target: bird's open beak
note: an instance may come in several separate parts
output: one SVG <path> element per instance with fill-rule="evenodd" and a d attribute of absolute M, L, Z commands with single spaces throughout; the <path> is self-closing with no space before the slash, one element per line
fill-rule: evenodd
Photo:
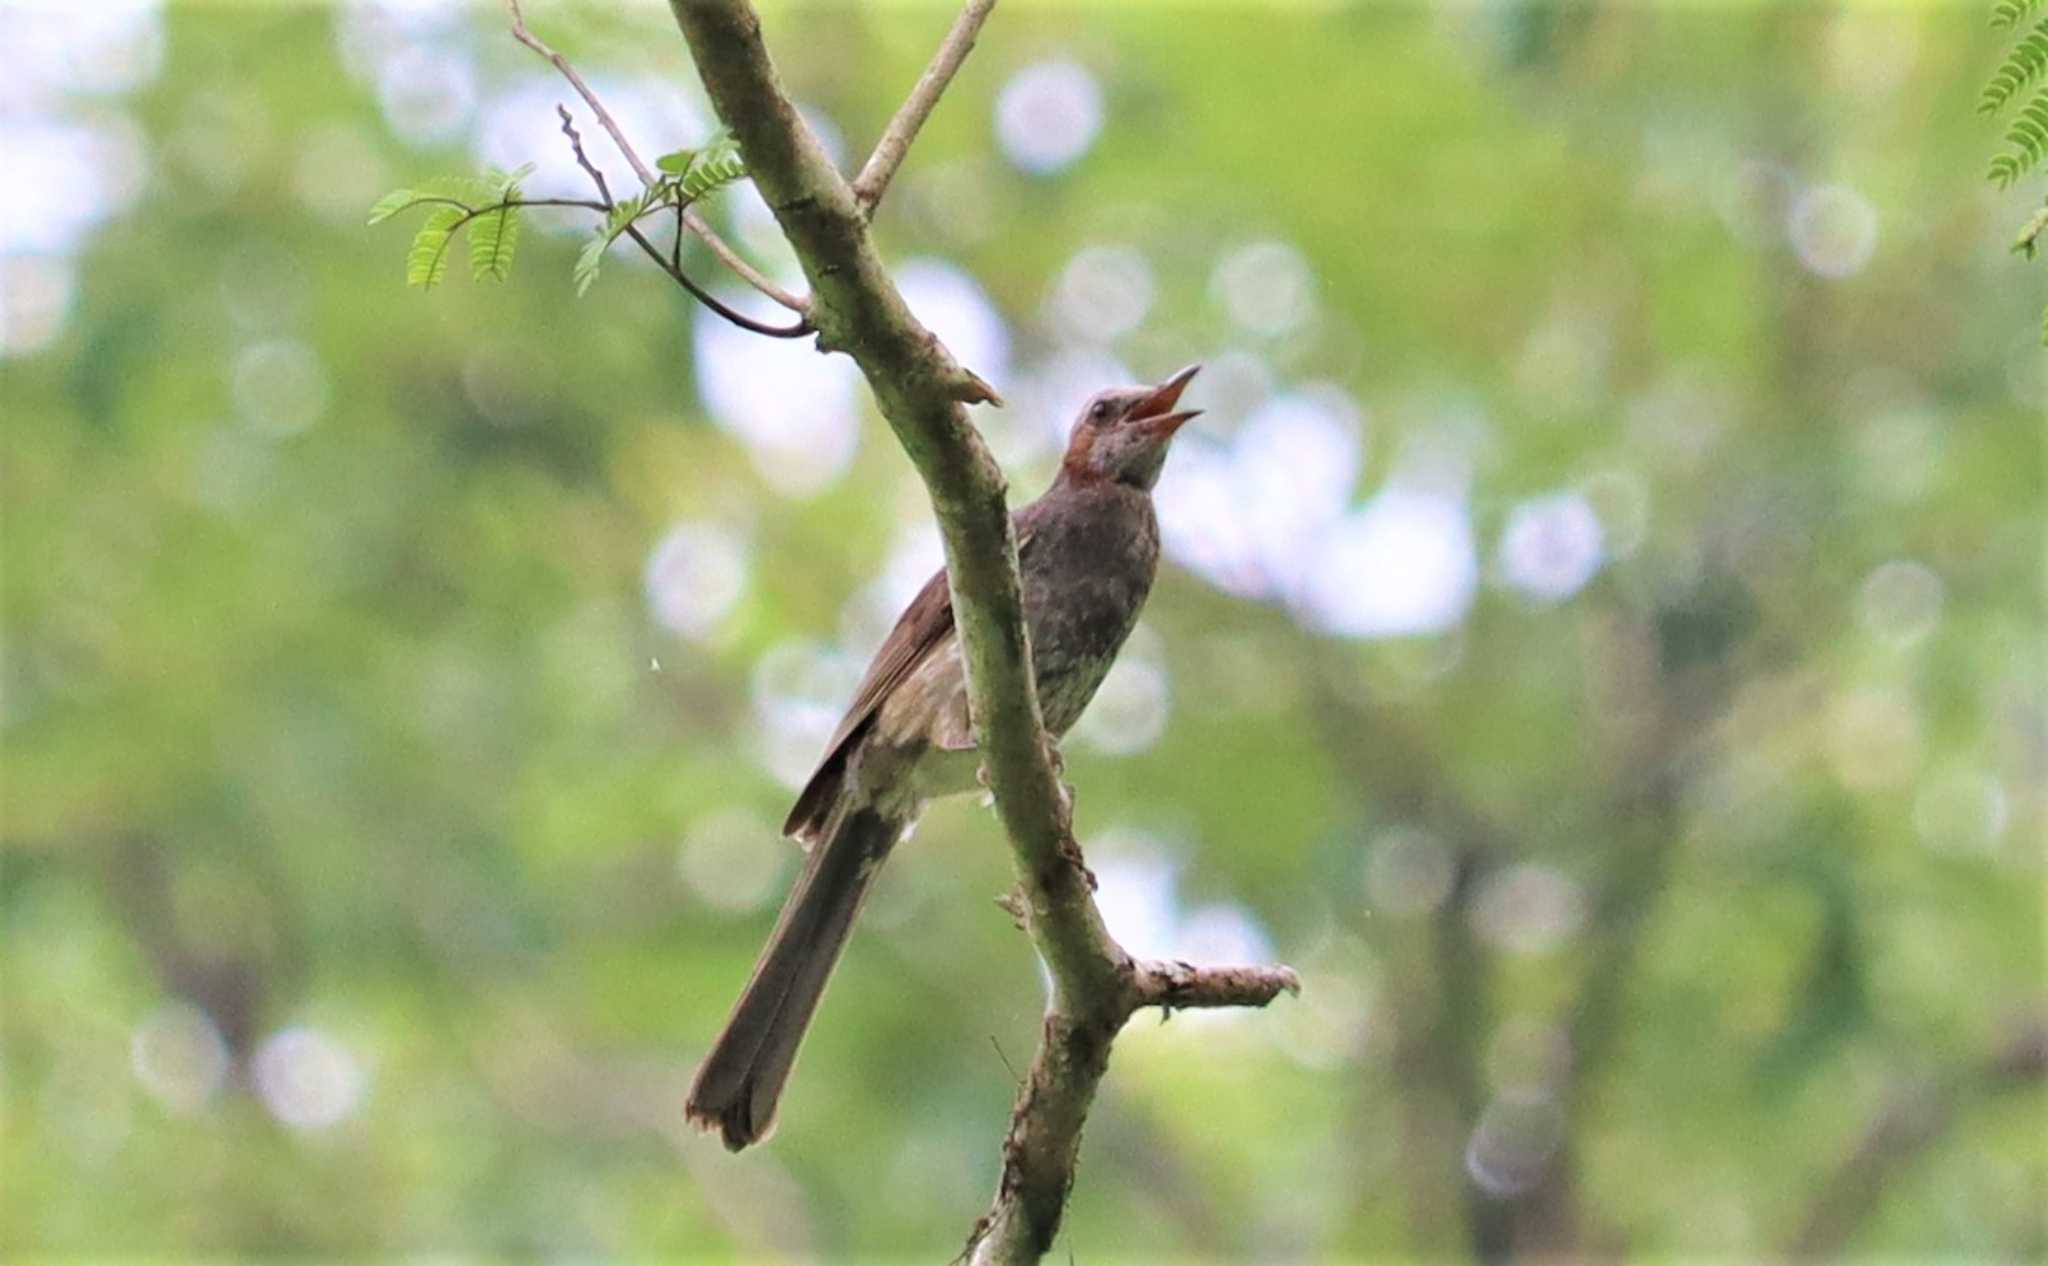
<path fill-rule="evenodd" d="M 1145 426 L 1146 430 L 1163 439 L 1171 436 L 1181 425 L 1200 414 L 1200 410 L 1175 411 L 1175 407 L 1187 386 L 1199 371 L 1201 365 L 1195 364 L 1182 369 L 1170 377 L 1132 411 L 1133 419 Z"/>

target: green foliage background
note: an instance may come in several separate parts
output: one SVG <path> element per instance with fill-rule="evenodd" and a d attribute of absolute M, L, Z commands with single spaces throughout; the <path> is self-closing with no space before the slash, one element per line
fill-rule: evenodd
<path fill-rule="evenodd" d="M 1384 486 L 1397 458 L 1481 418 L 1469 507 L 1486 558 L 1516 502 L 1619 468 L 1645 491 L 1642 540 L 1565 603 L 1533 604 L 1489 577 L 1459 629 L 1433 638 L 1345 641 L 1169 568 L 1146 619 L 1173 691 L 1165 735 L 1141 754 L 1069 753 L 1091 856 L 1114 863 L 1140 829 L 1170 852 L 1184 903 L 1239 907 L 1304 974 L 1306 995 L 1260 1015 L 1133 1026 L 1091 1126 L 1066 1240 L 1076 1259 L 1454 1257 L 1546 1190 L 1484 1199 L 1462 1159 L 1486 1105 L 1537 1083 L 1565 1115 L 1546 1181 L 1568 1172 L 1585 1243 L 1656 1257 L 1761 1255 L 1787 1246 L 1870 1121 L 1913 1087 L 1955 1086 L 1953 1121 L 1894 1174 L 1849 1247 L 1888 1258 L 2042 1253 L 2043 1099 L 1983 1068 L 2043 998 L 2043 401 L 2039 276 L 2007 258 L 2012 205 L 1984 186 L 1976 96 L 2000 53 L 1977 8 L 1523 6 L 1475 8 L 1004 7 L 915 151 L 879 222 L 887 251 L 957 262 L 1010 319 L 1020 362 L 1044 345 L 1033 323 L 1067 259 L 1102 240 L 1139 244 L 1159 279 L 1151 317 L 1116 349 L 1140 373 L 1247 346 L 1284 382 L 1334 380 L 1368 409 L 1361 498 Z M 993 905 L 1009 862 L 986 812 L 947 803 L 902 851 L 826 1002 L 772 1146 L 736 1159 L 679 1128 L 682 1089 L 773 915 L 709 903 L 678 874 L 679 844 L 733 812 L 792 870 L 774 830 L 789 794 L 756 759 L 756 665 L 789 638 L 827 639 L 922 502 L 876 418 L 845 478 L 804 498 L 777 493 L 699 403 L 688 300 L 647 268 L 613 267 L 579 304 L 570 275 L 580 239 L 529 231 L 509 282 L 404 288 L 401 234 L 361 223 L 384 190 L 477 166 L 465 147 L 408 149 L 337 60 L 335 5 L 172 7 L 161 75 L 123 100 L 149 151 L 145 196 L 83 244 L 68 324 L 51 344 L 4 362 L 4 1048 L 0 1048 L 0 1252 L 28 1254 L 479 1254 L 942 1259 L 988 1197 L 1017 1065 L 1035 1040 L 1041 986 L 1028 946 Z M 790 83 L 862 152 L 917 74 L 947 10 L 775 9 L 767 29 Z M 1584 907 L 1579 933 L 1522 953 L 1475 935 L 1458 885 L 1431 914 L 1376 905 L 1367 875 L 1421 831 L 1446 855 L 1566 875 Z M 1071 56 L 1104 84 L 1106 123 L 1093 149 L 1057 179 L 1012 171 L 990 139 L 995 93 L 1018 68 Z M 649 614 L 642 569 L 676 520 L 725 522 L 749 543 L 743 594 L 704 642 L 676 638 Z M 1232 328 L 1207 286 L 1217 253 L 1264 236 L 1291 241 L 1314 266 L 1318 319 L 1266 343 Z M 292 1028 L 323 1033 L 361 1065 L 360 1102 L 324 1129 L 285 1125 L 251 1089 L 254 1052 Z M 691 78 L 661 5 L 540 6 L 532 21 L 585 69 Z M 317 351 L 329 394 L 315 426 L 275 436 L 236 420 L 230 369 L 242 347 L 284 330 Z M 1782 232 L 1784 187 L 1848 185 L 1877 209 L 1875 253 L 1839 279 L 1804 268 Z M 136 1074 L 138 1035 L 176 999 L 204 1011 L 231 1062 L 201 1102 L 169 1102 Z M 1904 558 L 1940 578 L 1938 618 L 1904 638 L 1868 618 L 1872 574 Z M 1961 769 L 1999 793 L 1979 839 L 1955 843 L 1928 799 Z M 470 17 L 485 84 L 537 70 L 484 5 Z M 931 175 L 966 171 L 981 194 L 964 220 Z M 1675 382 L 1704 404 L 1658 413 Z M 647 136 L 649 155 L 705 137 Z"/>

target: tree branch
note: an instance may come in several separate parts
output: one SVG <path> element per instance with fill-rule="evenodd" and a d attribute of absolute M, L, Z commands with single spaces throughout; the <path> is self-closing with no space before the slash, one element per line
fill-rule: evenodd
<path fill-rule="evenodd" d="M 1300 647 L 1302 660 L 1319 665 L 1312 697 L 1321 736 L 1380 820 L 1414 825 L 1438 841 L 1450 857 L 1450 884 L 1428 921 L 1396 939 L 1394 1055 L 1401 1082 L 1412 1219 L 1424 1253 L 1468 1251 L 1478 1262 L 1500 1261 L 1512 1251 L 1512 1207 L 1477 1187 L 1466 1174 L 1465 1145 L 1485 1106 L 1484 1052 L 1491 1026 L 1492 962 L 1470 927 L 1471 908 L 1479 889 L 1494 869 L 1531 852 L 1528 844 L 1463 797 L 1445 757 L 1393 707 L 1347 688 L 1348 662 L 1310 641 Z M 1460 1210 L 1466 1243 L 1456 1243 Z"/>
<path fill-rule="evenodd" d="M 696 207 L 685 205 L 682 209 L 682 221 L 734 274 L 751 287 L 783 307 L 807 319 L 809 310 L 809 301 L 792 294 L 774 283 L 742 257 L 718 234 L 710 227 Z"/>
<path fill-rule="evenodd" d="M 974 45 L 978 33 L 993 8 L 996 0 L 969 0 L 910 95 L 896 113 L 853 184 L 856 199 L 867 214 L 872 215 L 915 138 Z"/>
<path fill-rule="evenodd" d="M 617 123 L 593 91 L 568 61 L 561 54 L 532 34 L 525 24 L 519 0 L 505 0 L 511 24 L 511 33 L 516 40 L 552 64 L 586 103 L 644 185 L 650 187 L 657 183 L 657 177 L 641 159 Z"/>
<path fill-rule="evenodd" d="M 1183 964 L 1138 964 L 1111 937 L 1092 898 L 1092 883 L 1071 832 L 1071 803 L 1056 774 L 1036 695 L 1004 476 L 962 406 L 994 397 L 907 308 L 869 238 L 867 211 L 784 93 L 754 12 L 744 0 L 670 0 L 714 109 L 734 135 L 753 179 L 790 241 L 811 286 L 820 347 L 850 353 L 866 376 L 882 412 L 930 493 L 944 545 L 980 752 L 1016 861 L 1025 923 L 1054 980 L 1043 1037 L 1014 1108 L 995 1205 L 976 1225 L 965 1254 L 978 1263 L 1037 1261 L 1054 1240 L 1072 1182 L 1081 1129 L 1116 1035 L 1133 1012 L 1143 1007 L 1258 1005 L 1299 984 L 1287 968 L 1196 969 Z M 900 118 L 904 147 L 945 86 L 973 34 L 956 24 L 957 54 L 942 53 Z"/>
<path fill-rule="evenodd" d="M 163 842 L 147 834 L 121 833 L 94 849 L 108 901 L 153 968 L 164 993 L 200 1008 L 215 1025 L 231 1058 L 239 1065 L 253 1054 L 265 1019 L 275 998 L 278 973 L 289 970 L 278 954 L 254 954 L 248 946 L 196 940 L 181 923 L 172 898 L 173 884 Z"/>
<path fill-rule="evenodd" d="M 707 297 L 702 289 L 681 276 L 679 267 L 666 270 L 697 298 L 731 321 L 751 330 L 777 337 L 796 337 L 808 333 L 808 302 L 777 286 L 745 260 L 711 228 L 694 207 L 683 206 L 681 220 L 744 282 L 781 306 L 806 319 L 794 333 L 779 333 L 777 328 L 737 316 L 725 305 Z M 588 106 L 645 187 L 653 188 L 659 178 L 642 160 L 608 110 L 566 58 L 527 29 L 519 0 L 506 0 L 513 38 L 552 64 Z M 577 161 L 594 177 L 602 191 L 604 182 L 582 152 L 578 142 Z"/>
<path fill-rule="evenodd" d="M 787 326 L 776 326 L 757 321 L 731 308 L 688 277 L 680 267 L 680 233 L 676 249 L 667 257 L 640 231 L 636 223 L 628 223 L 623 231 L 652 261 L 698 301 L 732 324 L 765 336 L 779 338 L 797 338 L 812 333 L 807 318 Z M 614 205 L 605 176 L 589 159 L 567 108 L 558 104 L 557 109 L 561 122 L 561 130 L 567 139 L 575 160 L 591 179 L 600 194 L 599 209 L 609 212 Z M 679 206 L 679 215 L 686 215 L 687 208 Z"/>
<path fill-rule="evenodd" d="M 609 212 L 614 202 L 602 171 L 590 161 L 583 147 L 580 135 L 574 126 L 573 119 L 566 106 L 558 104 L 557 110 L 561 123 L 561 130 L 567 139 L 575 162 L 588 176 L 597 190 L 603 209 Z"/>
<path fill-rule="evenodd" d="M 1905 1077 L 1896 1082 L 1881 1108 L 1823 1184 L 1785 1255 L 1789 1261 L 1839 1259 L 1900 1172 L 1912 1164 L 1951 1128 L 1960 1112 L 1973 1102 L 2039 1083 L 2048 1072 L 2048 1013 L 2020 1017 L 2007 1041 L 1987 1059 L 1943 1077 Z"/>
<path fill-rule="evenodd" d="M 1235 1007 L 1264 1007 L 1282 992 L 1299 995 L 1301 983 L 1293 970 L 1284 966 L 1243 966 L 1197 967 L 1184 961 L 1147 961 L 1135 964 L 1134 985 L 1138 993 L 1140 1007 L 1158 1006 L 1166 1010 Z"/>
<path fill-rule="evenodd" d="M 1052 1247 L 1074 1179 L 1083 1125 L 1097 1089 L 1107 1071 L 1112 1042 L 1132 1013 L 1145 1007 L 1263 1006 L 1283 992 L 1299 993 L 1297 975 L 1286 966 L 1197 968 L 1185 963 L 1135 962 L 1103 931 L 1102 957 L 1084 966 L 1091 974 L 1107 966 L 1105 978 L 1071 981 L 1054 967 L 1055 997 L 1045 1016 L 1040 1045 L 1016 1101 L 1003 1147 L 1003 1167 L 992 1209 L 975 1222 L 961 1256 L 975 1266 L 1037 1262 Z M 1054 936 L 1035 918 L 1030 927 L 1042 956 L 1052 965 Z M 1084 894 L 1063 910 L 1101 925 L 1093 901 Z"/>

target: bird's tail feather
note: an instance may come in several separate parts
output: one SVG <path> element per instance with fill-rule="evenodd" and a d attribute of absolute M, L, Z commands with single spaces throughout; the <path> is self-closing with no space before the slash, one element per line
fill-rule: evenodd
<path fill-rule="evenodd" d="M 730 1019 L 697 1072 L 685 1106 L 686 1117 L 699 1127 L 721 1134 L 728 1149 L 736 1151 L 766 1138 L 773 1130 L 778 1102 L 803 1038 L 860 909 L 890 849 L 901 836 L 907 821 L 869 805 L 842 806 L 813 848 Z"/>

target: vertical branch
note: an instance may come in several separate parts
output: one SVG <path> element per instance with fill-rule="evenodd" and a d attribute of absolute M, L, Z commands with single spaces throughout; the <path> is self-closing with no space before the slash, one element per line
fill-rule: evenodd
<path fill-rule="evenodd" d="M 1418 1229 L 1427 1234 L 1462 1210 L 1466 1241 L 1480 1261 L 1500 1261 L 1511 1253 L 1513 1225 L 1511 1206 L 1479 1189 L 1465 1174 L 1465 1142 L 1486 1104 L 1482 1056 L 1490 1027 L 1491 970 L 1485 950 L 1475 939 L 1468 917 L 1479 886 L 1500 859 L 1521 854 L 1524 847 L 1460 796 L 1444 761 L 1390 709 L 1351 699 L 1338 683 L 1341 666 L 1330 663 L 1319 691 L 1321 729 L 1380 813 L 1392 821 L 1411 823 L 1443 842 L 1453 858 L 1450 886 L 1409 952 L 1415 977 L 1397 988 L 1396 1059 L 1401 1077 L 1420 1092 L 1406 1097 L 1404 1129 L 1426 1158 L 1411 1166 L 1411 1204 Z"/>
<path fill-rule="evenodd" d="M 1486 874 L 1480 856 L 1474 849 L 1458 848 L 1451 889 L 1433 917 L 1431 932 L 1436 1000 L 1426 1042 L 1465 1130 L 1471 1130 L 1486 1106 L 1482 1059 L 1491 1023 L 1489 1012 L 1490 974 L 1484 949 L 1475 941 L 1469 917 L 1478 886 Z M 1475 1258 L 1484 1263 L 1504 1262 L 1512 1256 L 1514 1227 L 1511 1206 L 1463 1175 L 1462 1149 L 1453 1157 L 1462 1181 L 1467 1228 Z"/>
<path fill-rule="evenodd" d="M 151 964 L 165 993 L 201 1008 L 219 1030 L 224 1046 L 236 1061 L 246 1060 L 253 1052 L 272 993 L 274 965 L 240 947 L 228 948 L 195 941 L 181 924 L 171 900 L 171 873 L 161 841 L 131 832 L 106 841 L 99 860 L 105 894 Z"/>

